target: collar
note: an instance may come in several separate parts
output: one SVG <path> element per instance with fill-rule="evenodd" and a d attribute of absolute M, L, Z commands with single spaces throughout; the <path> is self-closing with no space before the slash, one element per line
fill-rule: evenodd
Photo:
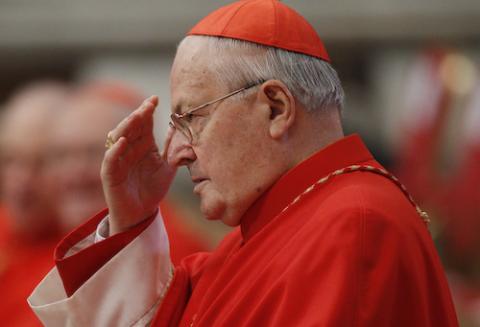
<path fill-rule="evenodd" d="M 244 242 L 246 242 L 264 226 L 276 216 L 301 193 L 307 188 L 321 178 L 336 170 L 355 164 L 360 164 L 366 161 L 373 160 L 373 156 L 366 147 L 361 139 L 358 135 L 354 134 L 343 138 L 331 144 L 320 150 L 288 171 L 246 211 L 242 219 L 240 226 L 241 231 Z"/>

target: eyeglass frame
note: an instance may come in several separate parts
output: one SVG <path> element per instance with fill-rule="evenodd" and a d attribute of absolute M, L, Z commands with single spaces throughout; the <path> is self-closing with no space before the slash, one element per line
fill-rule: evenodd
<path fill-rule="evenodd" d="M 267 80 L 259 80 L 257 81 L 220 97 L 195 107 L 183 113 L 172 113 L 170 116 L 171 121 L 169 122 L 169 126 L 173 128 L 177 129 L 184 134 L 187 138 L 190 144 L 193 143 L 194 139 L 193 133 L 189 124 L 183 123 L 185 127 L 181 124 L 183 118 L 189 115 L 192 115 L 192 113 L 202 109 L 216 103 L 226 99 L 232 96 L 264 83 Z M 188 136 L 185 132 L 185 130 L 188 131 Z"/>

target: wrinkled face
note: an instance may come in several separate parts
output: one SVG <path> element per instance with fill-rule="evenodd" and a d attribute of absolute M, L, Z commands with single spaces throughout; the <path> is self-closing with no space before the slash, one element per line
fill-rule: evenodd
<path fill-rule="evenodd" d="M 253 203 L 280 175 L 272 153 L 272 140 L 268 132 L 270 112 L 268 106 L 258 99 L 259 86 L 244 92 L 245 98 L 232 97 L 205 108 L 204 114 L 189 121 L 199 134 L 197 142 L 189 144 L 185 136 L 177 130 L 174 134 L 168 153 L 170 165 L 186 165 L 190 172 L 194 187 L 194 193 L 200 196 L 202 213 L 209 219 L 220 219 L 228 225 L 234 226 L 239 224 L 242 215 Z M 208 60 L 214 60 L 200 44 L 188 44 L 181 47 L 177 54 L 171 74 L 171 87 L 172 111 L 181 113 L 232 91 L 217 83 L 214 77 L 208 70 Z"/>
<path fill-rule="evenodd" d="M 53 126 L 50 139 L 51 155 L 47 167 L 48 175 L 51 182 L 51 188 L 57 200 L 60 222 L 64 229 L 68 230 L 80 224 L 86 219 L 105 207 L 105 204 L 99 171 L 105 150 L 104 144 L 107 133 L 116 126 L 119 121 L 128 114 L 128 110 L 123 110 L 103 101 L 93 98 L 83 98 L 73 100 L 60 116 Z"/>

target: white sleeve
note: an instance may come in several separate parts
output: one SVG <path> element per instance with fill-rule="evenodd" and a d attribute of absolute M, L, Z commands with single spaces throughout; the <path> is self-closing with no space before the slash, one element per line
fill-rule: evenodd
<path fill-rule="evenodd" d="M 107 238 L 109 234 L 109 225 L 108 214 L 99 224 L 97 227 L 95 235 L 95 243 L 101 242 Z"/>
<path fill-rule="evenodd" d="M 155 312 L 167 290 L 173 277 L 173 269 L 169 254 L 169 244 L 167 235 L 160 212 L 149 227 L 104 265 L 71 296 L 67 297 L 60 277 L 56 268 L 52 269 L 49 273 L 36 288 L 28 300 L 29 304 L 44 325 L 49 326 L 145 326 L 153 319 Z M 96 232 L 81 241 L 83 247 L 89 242 L 94 244 Z"/>

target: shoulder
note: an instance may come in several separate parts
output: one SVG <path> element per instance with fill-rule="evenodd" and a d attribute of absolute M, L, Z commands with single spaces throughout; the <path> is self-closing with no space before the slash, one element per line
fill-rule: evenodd
<path fill-rule="evenodd" d="M 386 177 L 369 172 L 356 172 L 334 177 L 331 182 L 313 196 L 314 200 L 316 204 L 313 212 L 315 217 L 326 219 L 336 219 L 347 216 L 353 219 L 362 219 L 374 222 L 382 222 L 394 225 L 415 227 L 419 223 L 424 226 L 414 206 L 398 185 Z"/>
<path fill-rule="evenodd" d="M 303 239 L 310 239 L 315 242 L 324 242 L 327 234 L 338 246 L 340 241 L 354 243 L 358 245 L 374 242 L 397 242 L 399 246 L 406 243 L 414 244 L 420 241 L 426 243 L 431 242 L 427 228 L 413 205 L 399 187 L 389 179 L 382 176 L 366 172 L 357 172 L 334 177 L 327 185 L 322 187 L 308 198 L 303 206 L 302 219 L 305 219 L 305 223 L 300 234 Z"/>

